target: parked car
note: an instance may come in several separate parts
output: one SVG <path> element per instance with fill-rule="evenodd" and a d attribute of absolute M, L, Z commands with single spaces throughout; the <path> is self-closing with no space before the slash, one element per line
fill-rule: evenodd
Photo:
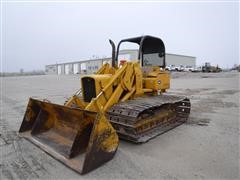
<path fill-rule="evenodd" d="M 194 69 L 194 67 L 192 66 L 187 65 L 184 69 L 184 71 L 193 71 Z"/>
<path fill-rule="evenodd" d="M 190 72 L 201 72 L 202 71 L 202 67 L 194 67 L 192 71 Z"/>
<path fill-rule="evenodd" d="M 166 66 L 165 69 L 169 71 L 170 71 L 170 66 Z"/>
<path fill-rule="evenodd" d="M 177 71 L 184 71 L 185 67 L 182 65 L 178 66 L 176 66 L 175 69 Z"/>
<path fill-rule="evenodd" d="M 168 65 L 168 67 L 167 65 L 165 69 L 169 71 L 175 71 L 176 69 L 175 70 L 175 65 Z"/>

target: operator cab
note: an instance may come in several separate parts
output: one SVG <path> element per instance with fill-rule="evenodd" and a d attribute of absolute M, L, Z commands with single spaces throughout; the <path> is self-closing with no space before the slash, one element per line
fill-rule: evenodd
<path fill-rule="evenodd" d="M 120 41 L 117 47 L 116 53 L 116 57 L 114 53 L 113 62 L 113 66 L 118 63 L 119 52 L 121 44 L 126 42 L 135 43 L 139 45 L 138 54 L 138 60 L 139 60 L 142 67 L 157 66 L 163 68 L 165 68 L 165 47 L 163 41 L 159 38 L 151 36 L 145 35 L 147 36 L 143 36 L 132 38 L 124 39 Z"/>

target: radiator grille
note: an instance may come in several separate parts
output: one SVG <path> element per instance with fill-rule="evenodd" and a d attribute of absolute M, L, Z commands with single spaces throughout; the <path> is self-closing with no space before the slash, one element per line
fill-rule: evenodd
<path fill-rule="evenodd" d="M 95 80 L 93 78 L 89 77 L 83 77 L 82 79 L 83 97 L 85 102 L 90 102 L 92 99 L 93 98 L 97 97 L 96 96 Z"/>

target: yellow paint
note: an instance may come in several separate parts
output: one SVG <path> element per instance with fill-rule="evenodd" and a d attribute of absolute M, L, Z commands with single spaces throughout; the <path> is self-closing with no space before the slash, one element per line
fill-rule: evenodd
<path fill-rule="evenodd" d="M 68 109 L 72 110 L 75 108 L 80 109 L 82 112 L 79 118 L 72 121 L 72 124 L 68 122 L 70 119 L 59 120 L 59 112 L 56 113 L 55 106 L 60 106 L 45 102 L 36 102 L 42 110 L 48 111 L 48 116 L 43 126 L 47 129 L 55 128 L 66 133 L 81 133 L 87 126 L 92 125 L 93 126 L 89 143 L 98 142 L 95 145 L 103 151 L 108 152 L 113 152 L 118 148 L 119 140 L 116 132 L 105 115 L 108 109 L 112 107 L 115 104 L 129 100 L 139 96 L 142 96 L 146 93 L 154 93 L 157 91 L 163 92 L 169 88 L 169 73 L 165 71 L 162 71 L 158 68 L 154 67 L 147 73 L 143 73 L 138 62 L 125 62 L 121 68 L 112 68 L 109 64 L 105 64 L 96 74 L 84 76 L 94 80 L 96 96 L 92 98 L 91 102 L 84 102 L 83 98 L 76 94 L 69 99 L 62 108 L 61 114 L 68 114 Z M 27 115 L 28 119 L 32 119 L 35 115 L 31 108 L 33 102 L 29 102 L 29 109 Z M 144 122 L 139 123 L 136 128 L 140 128 L 146 124 L 155 120 L 155 118 L 150 118 Z M 88 111 L 97 112 L 97 115 L 92 115 L 84 116 L 83 114 Z M 89 91 L 88 87 L 82 87 L 82 92 Z M 162 113 L 161 116 L 166 116 L 166 113 Z M 75 110 L 70 112 L 74 114 Z"/>

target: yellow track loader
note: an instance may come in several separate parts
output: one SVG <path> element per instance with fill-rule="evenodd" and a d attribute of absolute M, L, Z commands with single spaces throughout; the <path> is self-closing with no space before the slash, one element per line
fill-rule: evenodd
<path fill-rule="evenodd" d="M 189 116 L 190 110 L 190 103 L 189 98 L 170 95 L 166 95 L 165 92 L 170 86 L 170 77 L 168 71 L 165 71 L 165 47 L 163 41 L 158 38 L 150 36 L 143 36 L 139 37 L 121 40 L 116 49 L 114 43 L 110 40 L 112 47 L 112 64 L 105 63 L 94 75 L 86 75 L 81 78 L 81 88 L 62 105 L 53 104 L 48 101 L 43 101 L 31 98 L 30 99 L 19 131 L 19 135 L 26 138 L 57 159 L 74 170 L 82 174 L 86 173 L 98 167 L 104 163 L 112 159 L 119 145 L 119 138 L 136 143 L 143 143 L 185 122 Z M 120 45 L 126 42 L 139 44 L 138 58 L 134 61 L 118 60 L 119 55 Z"/>

